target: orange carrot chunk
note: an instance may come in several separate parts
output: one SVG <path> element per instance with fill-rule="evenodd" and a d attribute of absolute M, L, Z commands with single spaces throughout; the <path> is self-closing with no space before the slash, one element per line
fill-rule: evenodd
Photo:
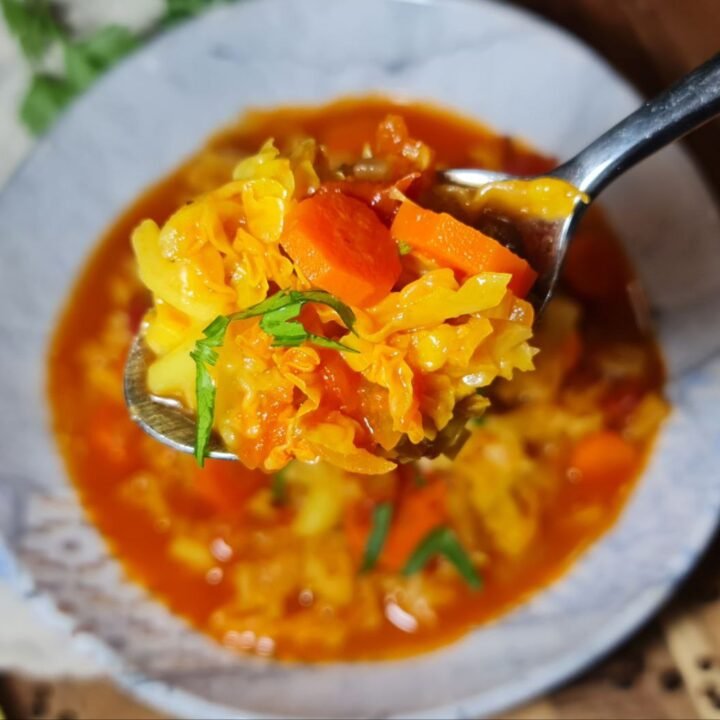
<path fill-rule="evenodd" d="M 438 213 L 422 208 L 411 202 L 403 202 L 390 229 L 395 242 L 406 244 L 446 266 L 470 275 L 486 272 L 508 273 L 513 275 L 508 287 L 519 297 L 523 297 L 528 293 L 538 275 L 526 261 L 513 253 L 496 240 L 444 213 Z"/>
<path fill-rule="evenodd" d="M 394 572 L 402 569 L 413 551 L 421 540 L 433 529 L 444 523 L 447 519 L 446 496 L 446 486 L 443 480 L 434 480 L 424 487 L 415 489 L 408 493 L 401 501 L 379 560 L 379 565 Z"/>
<path fill-rule="evenodd" d="M 585 485 L 606 486 L 620 485 L 629 480 L 637 469 L 639 464 L 639 452 L 634 446 L 625 440 L 617 432 L 603 430 L 591 434 L 580 440 L 573 450 L 570 466 L 581 473 L 580 481 Z"/>
<path fill-rule="evenodd" d="M 348 304 L 363 307 L 372 306 L 384 298 L 391 290 L 400 275 L 401 267 L 397 249 L 388 230 L 371 208 L 362 202 L 338 192 L 322 192 L 300 202 L 289 214 L 281 243 L 288 255 L 313 285 L 334 295 Z"/>

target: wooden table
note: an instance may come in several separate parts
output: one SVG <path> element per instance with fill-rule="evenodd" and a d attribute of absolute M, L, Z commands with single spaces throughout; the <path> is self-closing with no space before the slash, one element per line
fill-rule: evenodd
<path fill-rule="evenodd" d="M 520 720 L 587 719 L 720 719 L 720 539 L 719 535 L 694 573 L 664 610 L 610 657 L 560 689 L 505 716 Z M 568 28 L 593 46 L 647 95 L 653 94 L 720 49 L 720 0 L 515 0 L 519 4 Z M 160 717 L 123 695 L 109 681 L 81 682 L 42 682 L 13 677 L 0 684 L 0 702 L 9 718 L 153 718 Z M 687 143 L 720 201 L 720 122 L 714 122 L 694 134 Z"/>

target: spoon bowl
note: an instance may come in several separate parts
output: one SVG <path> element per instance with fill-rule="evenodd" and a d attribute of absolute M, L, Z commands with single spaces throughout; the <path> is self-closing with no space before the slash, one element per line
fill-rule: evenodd
<path fill-rule="evenodd" d="M 576 201 L 573 211 L 564 220 L 545 225 L 539 233 L 536 228 L 527 233 L 520 228 L 523 241 L 521 252 L 539 274 L 529 298 L 538 312 L 542 310 L 551 296 L 557 283 L 562 265 L 574 231 L 588 204 L 594 200 L 606 186 L 640 161 L 715 117 L 720 111 L 720 54 L 717 54 L 656 97 L 619 122 L 572 158 L 549 173 L 548 177 L 565 181 L 585 195 L 589 203 Z M 443 170 L 441 180 L 446 184 L 467 188 L 479 188 L 490 183 L 514 179 L 534 180 L 539 178 L 517 178 L 507 174 L 469 168 Z"/>
<path fill-rule="evenodd" d="M 473 194 L 478 194 L 492 185 L 509 181 L 542 182 L 550 178 L 563 179 L 556 175 L 528 177 L 515 176 L 504 173 L 482 170 L 457 168 L 440 171 L 437 176 L 441 184 L 438 192 L 466 197 L 454 214 L 479 229 L 487 235 L 503 243 L 517 254 L 525 258 L 537 273 L 537 278 L 526 299 L 534 306 L 536 312 L 540 314 L 551 297 L 558 279 L 565 253 L 573 233 L 587 206 L 580 193 L 574 202 L 570 213 L 561 217 L 546 220 L 535 217 L 532 213 L 503 213 L 501 209 L 485 208 L 479 217 L 462 217 L 464 208 L 473 206 Z"/>
<path fill-rule="evenodd" d="M 578 154 L 545 176 L 566 182 L 583 194 L 586 201 L 576 200 L 571 213 L 559 221 L 538 223 L 535 219 L 510 218 L 520 237 L 520 252 L 537 272 L 538 277 L 529 297 L 536 310 L 541 312 L 553 294 L 572 235 L 585 209 L 608 184 L 645 158 L 715 117 L 720 111 L 720 54 L 717 54 L 654 99 L 645 103 L 598 138 Z M 125 370 L 124 386 L 126 401 L 131 417 L 151 436 L 178 451 L 193 454 L 195 443 L 195 422 L 192 416 L 177 403 L 149 394 L 146 377 L 150 354 L 140 335 L 133 342 Z M 481 169 L 458 168 L 441 171 L 439 177 L 441 184 L 468 192 L 498 181 L 515 180 L 539 180 L 543 178 L 522 178 Z M 208 457 L 236 461 L 236 456 L 225 448 L 219 438 L 212 437 Z"/>
<path fill-rule="evenodd" d="M 133 340 L 125 367 L 124 380 L 124 395 L 130 417 L 147 433 L 157 440 L 177 451 L 190 454 L 194 453 L 196 430 L 194 418 L 179 402 L 152 394 L 147 390 L 146 377 L 152 354 L 141 335 L 137 335 Z M 208 448 L 208 457 L 223 460 L 238 460 L 237 456 L 226 449 L 219 437 L 213 432 Z"/>

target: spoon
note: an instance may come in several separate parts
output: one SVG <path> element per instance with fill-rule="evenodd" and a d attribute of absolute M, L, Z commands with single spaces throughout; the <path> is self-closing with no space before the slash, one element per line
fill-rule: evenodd
<path fill-rule="evenodd" d="M 588 203 L 577 201 L 573 211 L 565 220 L 546 227 L 544 233 L 531 232 L 524 234 L 524 243 L 520 250 L 538 274 L 538 278 L 528 298 L 538 311 L 542 310 L 554 291 L 566 252 L 578 223 L 587 207 L 607 185 L 642 160 L 710 120 L 720 113 L 720 52 L 618 123 L 569 160 L 544 176 L 565 181 L 587 195 Z M 489 183 L 515 179 L 530 180 L 539 178 L 525 178 L 479 169 L 449 169 L 439 173 L 441 183 L 468 188 L 479 188 Z"/>
<path fill-rule="evenodd" d="M 523 232 L 522 223 L 516 222 L 522 242 L 521 251 L 539 275 L 529 299 L 540 312 L 553 294 L 567 249 L 579 220 L 587 207 L 608 184 L 643 159 L 715 117 L 720 111 L 720 53 L 687 75 L 674 85 L 621 121 L 572 158 L 545 176 L 565 181 L 587 195 L 588 203 L 576 201 L 572 213 L 563 221 L 543 226 L 542 231 Z M 178 402 L 151 395 L 145 386 L 150 354 L 141 336 L 137 336 L 132 344 L 125 370 L 124 385 L 126 402 L 131 418 L 154 438 L 176 450 L 193 454 L 195 442 L 195 420 Z M 519 178 L 506 174 L 478 169 L 457 168 L 438 172 L 439 181 L 445 185 L 471 190 L 496 181 L 539 178 Z M 209 448 L 209 458 L 237 460 L 217 436 L 213 436 Z"/>

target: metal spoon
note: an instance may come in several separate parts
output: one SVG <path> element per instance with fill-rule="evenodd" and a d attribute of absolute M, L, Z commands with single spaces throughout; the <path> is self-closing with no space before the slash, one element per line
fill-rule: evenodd
<path fill-rule="evenodd" d="M 572 158 L 550 172 L 547 176 L 563 180 L 586 194 L 591 203 L 606 186 L 640 161 L 712 119 L 720 113 L 720 52 L 662 93 L 619 122 Z M 529 233 L 526 238 L 531 242 L 521 249 L 539 276 L 529 298 L 537 310 L 542 310 L 554 291 L 566 252 L 578 223 L 588 205 L 578 201 L 572 214 L 545 234 Z M 441 181 L 450 185 L 477 188 L 492 182 L 516 178 L 506 174 L 475 169 L 450 169 L 441 173 Z"/>
<path fill-rule="evenodd" d="M 720 53 L 667 90 L 618 123 L 574 157 L 551 172 L 549 176 L 566 181 L 586 194 L 591 202 L 612 181 L 641 160 L 720 114 Z M 176 450 L 187 453 L 194 452 L 195 436 L 195 420 L 177 403 L 153 396 L 147 391 L 146 378 L 149 354 L 142 339 L 139 335 L 133 342 L 125 371 L 125 398 L 131 417 L 150 435 Z M 539 275 L 530 298 L 537 310 L 542 310 L 554 291 L 568 246 L 578 222 L 587 205 L 578 201 L 571 215 L 561 222 L 546 226 L 542 232 L 520 232 L 523 242 L 522 251 Z M 452 186 L 478 188 L 488 183 L 513 178 L 506 174 L 475 169 L 449 169 L 439 173 L 439 182 Z M 210 445 L 210 457 L 220 459 L 237 459 L 216 436 Z"/>

